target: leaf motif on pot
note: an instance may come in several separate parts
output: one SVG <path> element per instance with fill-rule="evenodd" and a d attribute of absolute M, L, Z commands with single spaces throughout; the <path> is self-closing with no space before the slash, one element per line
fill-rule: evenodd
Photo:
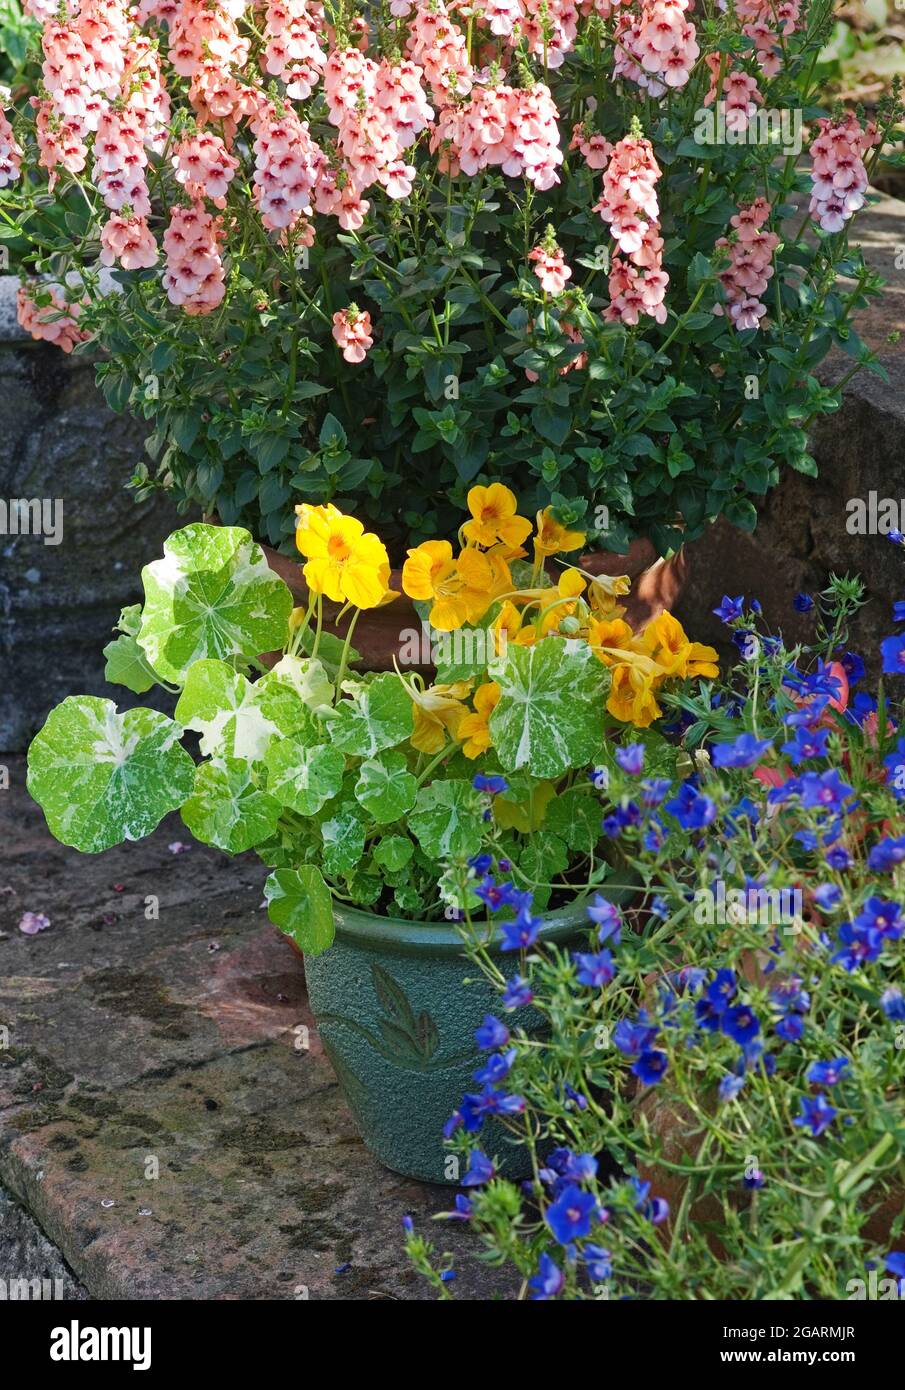
<path fill-rule="evenodd" d="M 372 981 L 379 1005 L 388 1017 L 380 1020 L 378 1025 L 385 1042 L 396 1055 L 396 1060 L 403 1064 L 422 1066 L 431 1061 L 439 1046 L 439 1032 L 431 1015 L 423 1010 L 417 1017 L 403 989 L 383 967 L 374 962 L 371 968 Z"/>

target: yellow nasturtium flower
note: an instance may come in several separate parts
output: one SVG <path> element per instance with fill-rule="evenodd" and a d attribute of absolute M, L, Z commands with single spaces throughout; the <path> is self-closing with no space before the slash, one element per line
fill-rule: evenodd
<path fill-rule="evenodd" d="M 454 560 L 451 545 L 445 541 L 428 541 L 409 551 L 402 573 L 403 592 L 416 600 L 431 600 L 433 604 L 429 616 L 430 624 L 439 631 L 454 631 L 466 624 L 479 622 L 492 602 L 495 593 L 500 592 L 500 581 L 489 558 L 474 547 L 467 547 Z"/>
<path fill-rule="evenodd" d="M 571 568 L 564 571 L 559 580 L 556 591 L 557 598 L 553 599 L 552 590 L 541 608 L 542 616 L 540 623 L 542 636 L 559 631 L 563 618 L 577 618 L 578 606 L 574 600 L 584 592 L 587 582 L 579 570 Z M 578 635 L 581 625 L 577 620 L 572 625 L 575 629 L 574 634 L 569 634 L 564 631 L 563 635 Z"/>
<path fill-rule="evenodd" d="M 653 681 L 650 674 L 635 665 L 620 664 L 613 668 L 611 689 L 606 708 L 616 718 L 640 728 L 646 728 L 662 714 L 653 692 Z"/>
<path fill-rule="evenodd" d="M 461 723 L 469 712 L 464 702 L 471 690 L 471 681 L 461 681 L 450 684 L 438 684 L 422 690 L 416 682 L 405 682 L 413 703 L 414 726 L 410 741 L 415 750 L 429 754 L 439 753 L 447 741 L 447 734 L 458 740 Z"/>
<path fill-rule="evenodd" d="M 549 506 L 537 513 L 536 521 L 537 529 L 534 541 L 534 548 L 536 560 L 557 554 L 573 551 L 584 545 L 587 536 L 582 532 L 569 530 L 556 520 L 553 514 L 553 507 Z"/>
<path fill-rule="evenodd" d="M 707 677 L 716 678 L 718 674 L 718 654 L 714 648 L 695 642 L 689 641 L 680 623 L 669 612 L 664 612 L 649 624 L 642 637 L 642 646 L 670 677 Z"/>
<path fill-rule="evenodd" d="M 517 515 L 517 500 L 513 492 L 503 484 L 494 483 L 487 487 L 478 485 L 471 488 L 467 496 L 467 504 L 472 518 L 464 524 L 462 530 L 469 542 L 488 548 L 500 542 L 517 550 L 530 534 L 531 524 L 529 520 Z"/>
<path fill-rule="evenodd" d="M 625 658 L 620 653 L 630 649 L 634 639 L 633 631 L 622 619 L 607 620 L 592 618 L 589 623 L 587 640 L 598 659 L 608 666 L 616 665 Z"/>
<path fill-rule="evenodd" d="M 588 592 L 588 599 L 593 610 L 601 617 L 621 617 L 625 610 L 618 603 L 618 599 L 628 594 L 632 584 L 628 576 L 618 576 L 596 575 L 591 579 Z"/>
<path fill-rule="evenodd" d="M 463 753 L 470 759 L 476 758 L 493 746 L 489 728 L 489 719 L 500 698 L 501 690 L 498 682 L 492 681 L 483 684 L 476 689 L 474 696 L 475 713 L 468 713 L 459 725 L 457 736 L 463 743 Z"/>
<path fill-rule="evenodd" d="M 384 601 L 389 587 L 390 567 L 386 548 L 375 534 L 366 532 L 361 522 L 340 512 L 332 503 L 318 507 L 303 503 L 297 507 L 296 545 L 307 560 L 302 572 L 310 590 L 338 603 L 348 602 L 361 609 L 376 608 Z"/>

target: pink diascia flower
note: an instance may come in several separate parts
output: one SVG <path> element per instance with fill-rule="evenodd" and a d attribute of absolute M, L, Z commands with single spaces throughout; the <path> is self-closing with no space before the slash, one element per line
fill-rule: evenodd
<path fill-rule="evenodd" d="M 163 280 L 170 302 L 183 308 L 187 314 L 195 316 L 211 313 L 221 302 L 225 293 L 225 272 L 220 255 L 219 247 L 223 232 L 220 220 L 212 217 L 199 202 L 189 208 L 175 207 L 171 209 L 170 223 L 162 238 L 167 260 Z"/>
<path fill-rule="evenodd" d="M 616 21 L 615 35 L 616 43 L 614 66 L 615 75 L 635 82 L 655 98 L 663 95 L 667 89 L 676 89 L 685 85 L 700 54 L 694 24 L 686 18 L 686 11 L 691 8 L 692 0 L 640 0 L 639 9 L 620 9 Z"/>
<path fill-rule="evenodd" d="M 606 321 L 637 325 L 641 313 L 661 324 L 666 321 L 665 293 L 670 278 L 662 268 L 663 239 L 660 234 L 656 185 L 661 175 L 650 142 L 643 138 L 636 127 L 615 146 L 604 175 L 602 194 L 594 209 L 609 226 L 616 244 L 611 263 L 609 279 L 610 304 L 604 312 Z"/>
<path fill-rule="evenodd" d="M 184 139 L 177 144 L 171 158 L 177 179 L 193 202 L 205 196 L 221 208 L 226 206 L 225 195 L 239 165 L 239 160 L 229 153 L 222 138 L 214 132 L 205 131 Z"/>
<path fill-rule="evenodd" d="M 370 315 L 367 311 L 361 311 L 353 304 L 346 309 L 334 313 L 332 335 L 347 362 L 355 364 L 361 363 L 373 344 Z"/>
<path fill-rule="evenodd" d="M 862 158 L 867 150 L 878 141 L 879 136 L 874 122 L 863 129 L 856 115 L 850 112 L 838 119 L 822 118 L 818 120 L 819 133 L 809 148 L 812 161 L 812 193 L 809 209 L 824 230 L 831 233 L 840 231 L 848 219 L 864 205 L 869 178 Z"/>
<path fill-rule="evenodd" d="M 0 109 L 0 189 L 19 179 L 22 159 L 22 151 L 16 140 L 11 126 L 4 112 Z"/>
<path fill-rule="evenodd" d="M 158 249 L 145 217 L 127 217 L 113 213 L 102 230 L 100 260 L 103 265 L 112 266 L 118 261 L 126 271 L 149 268 L 157 263 Z"/>
<path fill-rule="evenodd" d="M 799 20 L 800 0 L 750 0 L 736 0 L 735 8 L 736 16 L 742 23 L 742 33 L 754 40 L 757 60 L 766 77 L 774 77 L 780 70 L 782 63 L 782 52 L 781 39 L 789 37 L 795 32 Z"/>
<path fill-rule="evenodd" d="M 763 104 L 763 98 L 755 78 L 741 71 L 731 70 L 724 72 L 720 85 L 720 71 L 723 59 L 719 53 L 705 55 L 705 61 L 710 73 L 710 87 L 704 99 L 705 106 L 713 103 L 718 96 L 724 107 L 726 128 L 738 134 L 744 133 L 751 119 L 756 113 L 758 105 Z"/>
<path fill-rule="evenodd" d="M 37 340 L 50 342 L 65 352 L 70 354 L 76 345 L 89 339 L 90 335 L 79 329 L 76 321 L 81 310 L 78 303 L 67 304 L 52 287 L 42 287 L 52 302 L 48 305 L 37 305 L 29 288 L 23 284 L 17 291 L 17 318 L 20 325 Z"/>
<path fill-rule="evenodd" d="M 714 314 L 727 314 L 734 327 L 740 331 L 758 328 L 767 310 L 762 298 L 774 273 L 773 256 L 780 240 L 777 234 L 763 230 L 771 211 L 769 202 L 762 197 L 748 205 L 742 206 L 730 222 L 735 234 L 730 238 L 720 238 L 716 243 L 717 247 L 728 251 L 731 265 L 719 275 L 726 299 L 726 308 L 720 303 L 714 306 Z"/>
<path fill-rule="evenodd" d="M 535 246 L 528 256 L 529 261 L 534 262 L 533 270 L 544 292 L 554 295 L 561 294 L 572 275 L 572 269 L 565 263 L 563 253 L 552 237 L 552 229 L 549 230 L 548 236 L 544 243 Z"/>

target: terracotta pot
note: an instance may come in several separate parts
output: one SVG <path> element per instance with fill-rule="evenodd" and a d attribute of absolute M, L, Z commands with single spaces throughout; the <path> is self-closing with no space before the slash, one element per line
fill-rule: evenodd
<path fill-rule="evenodd" d="M 644 538 L 633 541 L 626 555 L 602 551 L 591 552 L 581 557 L 580 566 L 591 574 L 614 576 L 629 574 L 633 584 L 626 600 L 626 619 L 637 633 L 664 611 L 670 611 L 681 596 L 687 580 L 688 562 L 684 548 L 668 559 L 658 557 L 652 543 Z M 385 607 L 364 612 L 356 625 L 353 642 L 361 657 L 360 666 L 371 671 L 393 670 L 394 657 L 411 670 L 430 671 L 430 662 L 412 663 L 410 654 L 414 642 L 420 640 L 422 624 L 412 600 L 401 592 L 401 570 L 392 570 L 390 584 L 401 597 Z M 302 575 L 300 562 L 263 545 L 268 564 L 288 585 L 298 606 L 308 607 L 309 593 Z M 325 629 L 343 637 L 345 628 L 337 629 L 334 621 L 340 606 L 326 602 L 325 607 Z"/>

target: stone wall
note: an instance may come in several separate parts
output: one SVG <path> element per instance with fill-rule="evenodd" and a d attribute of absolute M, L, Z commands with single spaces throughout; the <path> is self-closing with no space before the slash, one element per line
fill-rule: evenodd
<path fill-rule="evenodd" d="M 39 535 L 0 535 L 0 751 L 23 750 L 53 704 L 72 693 L 106 694 L 125 705 L 130 693 L 104 686 L 102 649 L 122 606 L 140 599 L 139 567 L 160 553 L 162 540 L 179 521 L 169 507 L 154 501 L 137 506 L 123 486 L 142 456 L 147 426 L 109 411 L 95 386 L 93 365 L 85 359 L 68 357 L 52 345 L 35 343 L 21 332 L 15 320 L 16 277 L 0 276 L 0 495 L 0 519 L 12 498 L 62 500 L 62 543 L 48 546 Z"/>

